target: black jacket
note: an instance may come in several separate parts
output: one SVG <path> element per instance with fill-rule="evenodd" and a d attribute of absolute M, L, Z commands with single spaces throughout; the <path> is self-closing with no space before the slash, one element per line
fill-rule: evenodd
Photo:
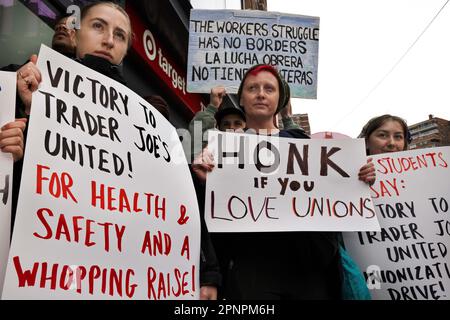
<path fill-rule="evenodd" d="M 198 179 L 195 174 L 191 171 L 192 177 L 196 191 L 199 208 L 201 224 L 201 241 L 200 264 L 200 286 L 208 285 L 218 287 L 219 289 L 222 284 L 222 276 L 220 270 L 219 264 L 213 244 L 204 219 L 204 209 L 205 187 Z"/>
<path fill-rule="evenodd" d="M 211 235 L 223 276 L 223 289 L 219 296 L 228 299 L 306 299 L 310 300 L 331 299 L 336 300 L 341 299 L 341 275 L 342 269 L 339 252 L 337 233 L 329 232 L 250 232 L 246 233 L 215 233 Z M 280 130 L 280 137 L 308 139 L 308 135 L 301 129 Z"/>
<path fill-rule="evenodd" d="M 112 79 L 121 83 L 126 86 L 126 82 L 123 76 L 123 71 L 121 65 L 116 65 L 111 63 L 107 60 L 100 57 L 95 56 L 86 54 L 84 58 L 80 59 L 77 58 L 74 60 Z"/>

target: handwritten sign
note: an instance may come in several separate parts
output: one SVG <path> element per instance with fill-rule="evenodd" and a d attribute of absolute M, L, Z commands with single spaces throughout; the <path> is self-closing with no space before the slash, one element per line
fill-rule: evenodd
<path fill-rule="evenodd" d="M 11 219 L 11 200 L 12 190 L 13 162 L 12 155 L 9 153 L 0 152 L 0 297 L 2 293 L 3 283 L 5 274 L 9 248 Z M 0 127 L 14 120 L 14 114 L 16 90 L 16 73 L 0 71 Z"/>
<path fill-rule="evenodd" d="M 239 85 L 245 72 L 252 66 L 263 63 L 276 66 L 283 78 L 289 83 L 292 97 L 315 99 L 317 94 L 318 47 L 319 41 L 319 18 L 306 16 L 283 14 L 274 12 L 256 11 L 247 10 L 243 11 L 223 10 L 191 10 L 190 20 L 189 39 L 187 89 L 190 92 L 209 93 L 212 87 L 220 85 L 224 86 L 229 93 L 237 93 Z"/>
<path fill-rule="evenodd" d="M 415 300 L 450 299 L 450 209 L 450 146 L 377 155 L 373 156 L 377 171 L 377 180 L 371 190 L 377 215 L 380 221 L 381 232 L 344 233 L 344 238 L 347 249 L 363 271 L 368 281 L 368 286 L 374 299 L 399 300 Z"/>
<path fill-rule="evenodd" d="M 224 133 L 209 130 L 209 141 L 208 148 L 212 153 L 216 163 L 214 170 L 208 174 L 206 190 L 205 216 L 210 232 L 301 231 L 380 230 L 367 185 L 357 179 L 360 167 L 366 163 L 364 141 L 360 139 L 336 140 L 328 140 L 290 139 L 259 135 Z"/>
<path fill-rule="evenodd" d="M 199 297 L 199 275 L 200 223 L 195 191 L 176 131 L 166 119 L 140 97 L 124 86 L 42 45 L 38 63 L 43 79 L 39 89 L 34 95 L 17 215 L 9 259 L 3 298 L 10 299 L 191 299 Z"/>

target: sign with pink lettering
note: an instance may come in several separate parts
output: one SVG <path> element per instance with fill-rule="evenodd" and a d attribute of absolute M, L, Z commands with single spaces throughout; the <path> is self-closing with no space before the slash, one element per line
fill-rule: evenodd
<path fill-rule="evenodd" d="M 377 180 L 371 189 L 374 205 L 381 227 L 381 232 L 344 233 L 344 237 L 346 248 L 362 270 L 367 280 L 367 285 L 371 292 L 373 299 L 392 300 L 427 300 L 450 299 L 450 191 L 450 147 L 440 147 L 377 155 L 373 156 L 377 171 Z"/>
<path fill-rule="evenodd" d="M 3 299 L 197 299 L 199 295 L 200 223 L 196 196 L 188 166 L 175 129 L 157 110 L 128 88 L 42 45 L 40 50 L 38 63 L 43 79 L 38 91 L 34 92 L 19 201 L 3 295 Z"/>
<path fill-rule="evenodd" d="M 379 226 L 375 213 L 368 185 L 358 179 L 358 171 L 366 162 L 364 139 L 343 139 L 339 140 L 321 139 L 293 139 L 270 136 L 209 131 L 208 147 L 215 160 L 215 168 L 207 175 L 205 210 L 205 218 L 210 232 L 255 232 L 278 231 L 334 231 L 379 230 Z"/>

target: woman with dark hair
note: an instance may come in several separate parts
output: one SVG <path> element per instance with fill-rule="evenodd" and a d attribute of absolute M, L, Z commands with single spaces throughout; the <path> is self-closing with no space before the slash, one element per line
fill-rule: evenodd
<path fill-rule="evenodd" d="M 411 141 L 410 134 L 406 122 L 402 118 L 388 114 L 386 114 L 371 119 L 363 128 L 358 138 L 365 138 L 367 155 L 372 155 L 384 153 L 402 151 L 407 150 L 408 145 Z"/>

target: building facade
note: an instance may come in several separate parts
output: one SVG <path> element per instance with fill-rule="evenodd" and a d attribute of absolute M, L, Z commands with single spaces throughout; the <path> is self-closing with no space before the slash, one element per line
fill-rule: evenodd
<path fill-rule="evenodd" d="M 241 0 L 241 5 L 242 9 L 260 10 L 267 11 L 267 1 L 265 0 Z"/>
<path fill-rule="evenodd" d="M 311 135 L 311 131 L 308 114 L 293 114 L 291 117 L 293 121 L 297 124 L 309 135 Z M 280 116 L 278 116 L 278 125 L 280 129 L 283 129 L 283 124 Z"/>
<path fill-rule="evenodd" d="M 409 126 L 409 130 L 411 135 L 412 141 L 410 144 L 410 149 L 415 149 L 432 147 L 449 146 L 450 144 L 450 121 L 429 115 L 429 119 Z"/>

